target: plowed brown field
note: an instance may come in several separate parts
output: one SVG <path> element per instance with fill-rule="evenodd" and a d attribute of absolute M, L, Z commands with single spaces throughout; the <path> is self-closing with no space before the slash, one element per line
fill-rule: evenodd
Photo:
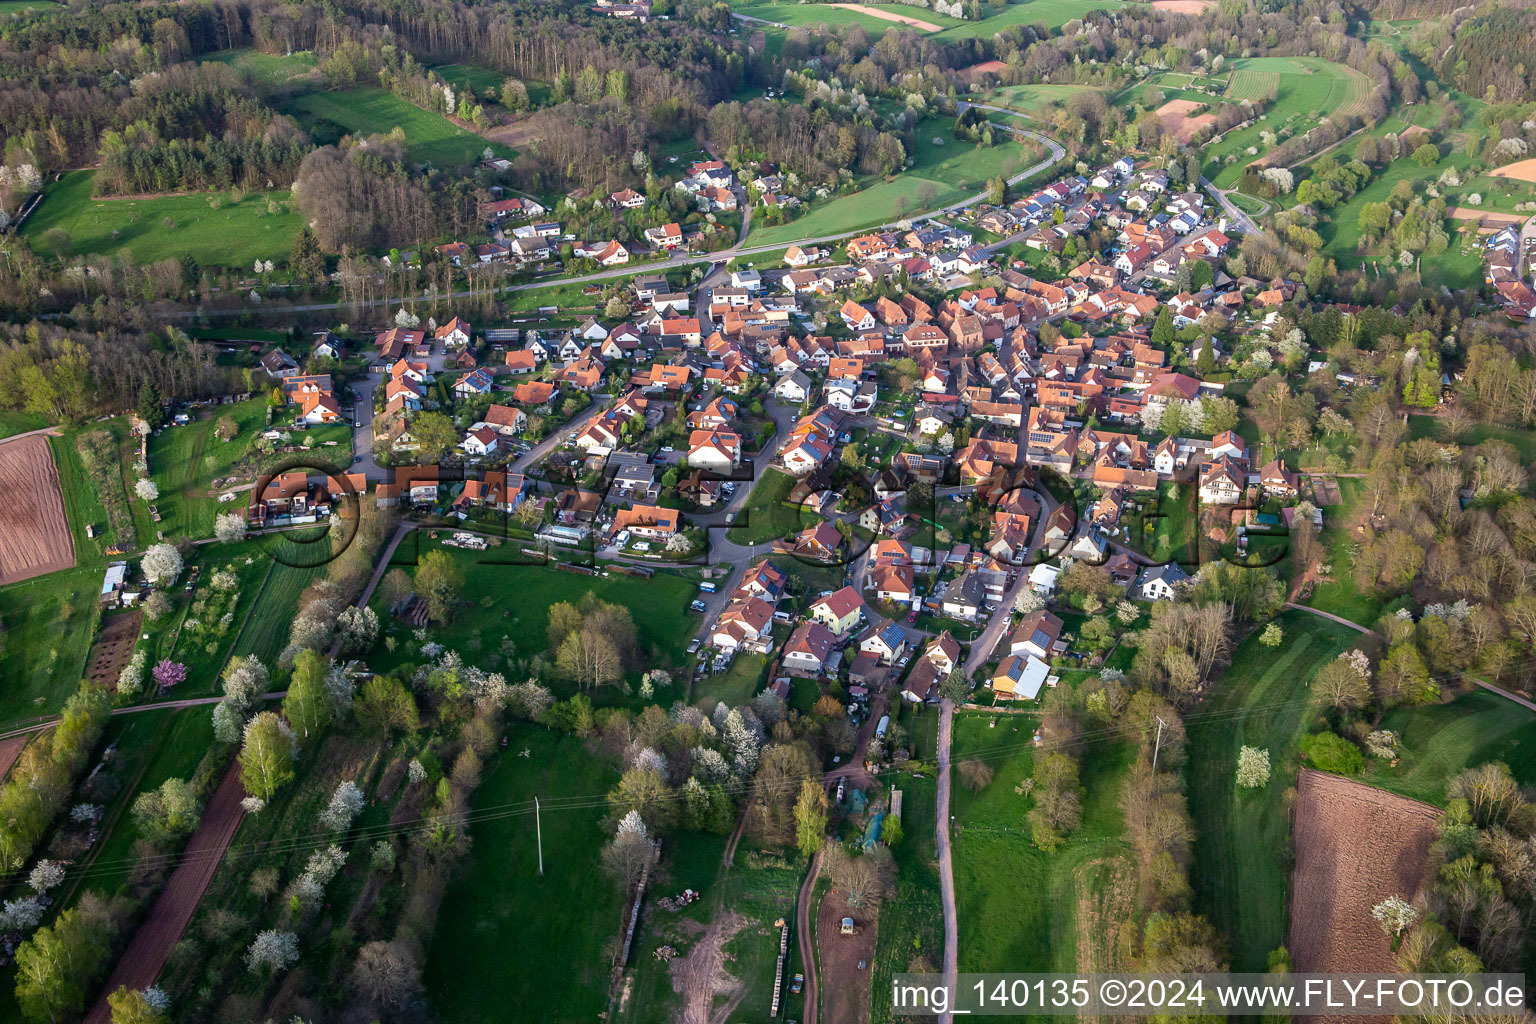
<path fill-rule="evenodd" d="M 75 566 L 75 555 L 56 470 L 46 437 L 37 435 L 20 438 L 0 444 L 0 539 L 0 586 Z"/>
<path fill-rule="evenodd" d="M 1390 895 L 1413 900 L 1424 882 L 1429 849 L 1437 835 L 1438 808 L 1330 774 L 1303 768 L 1298 781 L 1294 836 L 1296 858 L 1289 943 L 1297 973 L 1365 972 L 1388 973 L 1397 969 L 1388 938 L 1371 917 L 1372 908 Z"/>

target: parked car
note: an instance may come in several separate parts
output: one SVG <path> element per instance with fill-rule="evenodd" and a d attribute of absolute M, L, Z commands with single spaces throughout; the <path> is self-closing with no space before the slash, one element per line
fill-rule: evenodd
<path fill-rule="evenodd" d="M 690 604 L 690 610 L 694 612 L 702 613 L 706 611 L 707 607 L 702 600 L 695 599 Z"/>
<path fill-rule="evenodd" d="M 792 994 L 798 994 L 802 991 L 804 980 L 803 974 L 796 973 L 792 982 L 791 989 Z"/>

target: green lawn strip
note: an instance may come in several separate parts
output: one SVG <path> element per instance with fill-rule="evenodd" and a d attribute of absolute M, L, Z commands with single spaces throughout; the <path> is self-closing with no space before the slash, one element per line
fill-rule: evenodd
<path fill-rule="evenodd" d="M 1095 87 L 1080 85 L 1028 84 L 998 88 L 988 98 L 988 102 L 1032 115 L 1038 118 L 1060 104 L 1064 104 L 1074 94 L 1084 91 L 1095 91 Z M 1026 121 L 1022 126 L 1030 127 Z"/>
<path fill-rule="evenodd" d="M 49 446 L 54 459 L 67 519 L 73 540 L 77 566 L 99 564 L 105 559 L 104 550 L 116 539 L 108 527 L 107 514 L 83 465 L 71 436 L 49 437 Z M 94 527 L 97 535 L 94 539 L 87 536 L 87 527 Z"/>
<path fill-rule="evenodd" d="M 1100 863 L 1128 853 L 1118 795 L 1132 759 L 1130 749 L 1117 740 L 1090 743 L 1080 759 L 1080 778 L 1084 790 L 1082 824 L 1061 849 L 1049 855 L 1030 843 L 1025 817 L 1031 805 L 1028 797 L 1016 790 L 1032 772 L 1034 752 L 1031 740 L 1037 720 L 1034 715 L 957 714 L 954 735 L 954 764 L 976 756 L 994 768 L 993 782 L 974 795 L 956 777 L 951 794 L 956 827 L 952 832 L 961 971 L 1070 970 L 1077 966 L 1077 916 L 1080 888 L 1094 889 Z"/>
<path fill-rule="evenodd" d="M 1196 831 L 1192 876 L 1197 906 L 1229 940 L 1233 971 L 1264 971 L 1268 953 L 1287 941 L 1289 823 L 1284 794 L 1294 782 L 1299 760 L 1295 747 L 1298 737 L 1310 729 L 1315 714 L 1308 684 L 1317 669 L 1353 644 L 1359 635 L 1346 627 L 1306 613 L 1290 611 L 1275 619 L 1284 631 L 1284 642 L 1275 650 L 1259 644 L 1257 630 L 1248 635 L 1210 697 L 1189 718 L 1189 804 Z M 1239 750 L 1244 745 L 1268 749 L 1274 771 L 1264 789 L 1239 792 L 1233 778 Z"/>
<path fill-rule="evenodd" d="M 1519 781 L 1526 785 L 1536 784 L 1536 714 L 1486 690 L 1475 689 L 1445 704 L 1392 708 L 1382 717 L 1380 728 L 1397 732 L 1402 741 L 1399 762 L 1395 768 L 1373 759 L 1365 782 L 1429 803 L 1445 804 L 1448 783 L 1463 770 L 1494 760 L 1506 763 Z"/>
<path fill-rule="evenodd" d="M 1043 24 L 1050 30 L 1058 29 L 1069 21 L 1082 18 L 1091 11 L 1105 10 L 1110 12 L 1127 5 L 1120 0 L 1030 0 L 1024 3 L 1010 4 L 993 16 L 975 21 L 970 21 L 936 34 L 935 39 L 954 40 L 981 37 L 989 37 L 1014 26 Z M 928 12 L 924 12 L 918 17 L 925 17 Z"/>
<path fill-rule="evenodd" d="M 863 25 L 876 39 L 892 28 L 915 31 L 924 36 L 933 35 L 925 30 L 920 31 L 899 23 L 861 12 L 819 3 L 780 3 L 755 1 L 750 3 L 732 5 L 733 13 L 794 27 L 813 27 L 822 24 L 834 29 L 852 25 Z M 947 28 L 966 25 L 965 21 L 924 9 L 898 4 L 869 4 L 873 8 Z M 771 26 L 747 24 L 744 29 L 773 31 Z"/>
<path fill-rule="evenodd" d="M 1405 597 L 1389 601 L 1372 590 L 1362 590 L 1357 586 L 1353 571 L 1352 551 L 1358 540 L 1350 525 L 1355 521 L 1357 504 L 1361 499 L 1363 481 L 1345 478 L 1335 478 L 1343 505 L 1326 507 L 1324 515 L 1325 528 L 1320 538 L 1328 552 L 1329 577 L 1319 582 L 1310 598 L 1305 602 L 1308 606 L 1369 627 L 1386 611 L 1391 610 L 1405 602 Z"/>
<path fill-rule="evenodd" d="M 290 627 L 297 613 L 299 596 L 312 582 L 324 576 L 324 567 L 313 568 L 274 563 L 251 608 L 250 615 L 233 647 L 233 656 L 256 655 L 270 670 L 288 640 Z"/>
<path fill-rule="evenodd" d="M 896 893 L 880 907 L 877 943 L 872 969 L 872 1020 L 882 1022 L 895 1020 L 891 1012 L 891 979 L 894 974 L 919 969 L 933 970 L 941 966 L 943 951 L 943 921 L 939 879 L 936 867 L 936 841 L 934 831 L 936 808 L 936 779 L 902 772 L 892 782 L 903 794 L 902 818 L 903 838 L 892 850 L 897 867 Z M 931 758 L 931 748 L 919 742 L 919 749 Z"/>
<path fill-rule="evenodd" d="M 0 0 L 0 17 L 9 18 L 14 15 L 56 13 L 65 9 L 64 5 L 50 2 L 46 0 Z"/>
<path fill-rule="evenodd" d="M 248 78 L 260 89 L 272 89 L 309 74 L 317 67 L 317 58 L 313 52 L 307 51 L 282 55 L 265 53 L 249 48 L 239 48 L 209 55 L 202 59 L 208 62 L 224 64 Z"/>
<path fill-rule="evenodd" d="M 426 966 L 426 981 L 439 1019 L 466 1022 L 501 1021 L 512 1006 L 520 1019 L 591 1019 L 607 1010 L 611 944 L 620 933 L 623 898 L 601 870 L 598 851 L 608 838 L 601 821 L 606 809 L 598 798 L 617 782 L 617 773 L 605 760 L 591 756 L 580 738 L 521 724 L 510 729 L 508 747 L 489 767 L 473 801 L 472 846 L 442 904 Z M 544 873 L 540 875 L 534 815 L 516 812 L 538 797 L 555 803 L 541 813 Z M 571 809 L 557 809 L 561 799 L 576 802 Z"/>
<path fill-rule="evenodd" d="M 1529 464 L 1536 460 L 1536 431 L 1511 428 L 1490 424 L 1473 424 L 1457 442 L 1464 447 L 1472 447 L 1490 439 L 1511 444 L 1518 452 L 1522 462 Z M 1410 414 L 1408 420 L 1409 441 L 1428 437 L 1438 439 L 1442 437 L 1439 427 L 1441 420 L 1435 416 Z"/>
<path fill-rule="evenodd" d="M 335 142 L 343 135 L 387 134 L 398 126 L 404 130 L 410 159 L 443 167 L 475 163 L 487 147 L 500 156 L 510 157 L 514 152 L 502 144 L 490 141 L 456 125 L 445 117 L 421 109 L 390 93 L 376 87 L 362 86 L 341 92 L 316 92 L 297 97 L 283 104 L 284 112 L 294 114 L 321 142 Z"/>
<path fill-rule="evenodd" d="M 6 642 L 0 652 L 0 678 L 6 681 L 0 689 L 0 723 L 11 724 L 38 716 L 56 714 L 78 686 L 83 674 L 99 617 L 97 600 L 103 574 L 100 565 L 62 571 L 0 587 L 0 620 L 6 629 Z"/>
<path fill-rule="evenodd" d="M 971 197 L 985 189 L 987 181 L 1000 175 L 1011 178 L 1039 160 L 1034 148 L 1005 137 L 989 148 L 954 139 L 952 120 L 933 116 L 916 125 L 912 165 L 887 181 L 870 180 L 865 188 L 812 205 L 808 212 L 796 220 L 770 227 L 753 228 L 748 237 L 752 245 L 786 244 L 802 237 L 838 234 L 889 222 Z M 920 194 L 927 188 L 932 198 Z"/>
<path fill-rule="evenodd" d="M 250 269 L 254 259 L 284 260 L 303 219 L 291 209 L 289 192 L 250 193 L 236 203 L 225 193 L 200 192 L 143 199 L 97 199 L 92 194 L 93 170 L 66 171 L 59 182 L 47 186 L 45 197 L 21 229 L 23 235 L 37 252 L 52 254 L 51 228 L 65 231 L 64 255 L 128 252 L 140 264 L 190 255 L 203 265 Z M 271 202 L 277 205 L 277 213 L 268 212 Z"/>
<path fill-rule="evenodd" d="M 133 844 L 141 835 L 129 812 L 137 794 L 156 789 L 169 778 L 190 779 L 213 740 L 210 708 L 190 707 L 114 717 L 106 735 L 106 743 L 118 743 L 123 754 L 141 758 L 134 785 L 126 785 L 106 813 L 116 816 L 110 827 L 104 827 L 105 838 L 99 843 L 83 881 L 85 888 L 104 893 L 126 892 L 130 870 L 134 861 Z"/>
<path fill-rule="evenodd" d="M 468 89 L 482 95 L 487 89 L 499 91 L 501 86 L 505 83 L 507 76 L 490 69 L 471 64 L 455 64 L 436 67 L 432 69 L 456 89 Z"/>
<path fill-rule="evenodd" d="M 614 573 L 604 578 L 537 564 L 512 564 L 520 555 L 509 546 L 478 552 L 448 548 L 423 537 L 419 550 L 408 542 L 397 549 L 393 563 L 411 575 L 418 556 L 436 548 L 447 552 L 465 573 L 464 600 L 449 625 L 429 628 L 430 639 L 462 654 L 471 663 L 482 664 L 506 641 L 512 642 L 519 657 L 531 657 L 547 649 L 548 609 L 557 602 L 579 603 L 589 591 L 601 600 L 620 604 L 631 610 L 637 629 L 644 668 L 678 668 L 687 663 L 686 645 L 698 627 L 687 607 L 697 594 L 697 582 L 674 571 L 662 570 L 649 579 Z M 414 640 L 397 621 L 392 621 L 377 597 L 372 605 L 397 642 L 395 651 L 377 650 L 370 658 L 370 666 L 384 672 L 399 664 L 419 661 Z"/>
<path fill-rule="evenodd" d="M 727 538 L 736 545 L 764 544 L 809 527 L 819 521 L 819 517 L 805 511 L 803 506 L 785 504 L 787 499 L 796 482 L 795 478 L 779 470 L 769 469 L 756 481 L 748 498 L 727 534 Z"/>
<path fill-rule="evenodd" d="M 738 653 L 727 671 L 717 676 L 706 676 L 693 687 L 692 698 L 698 700 L 704 697 L 713 697 L 734 707 L 747 703 L 761 690 L 766 678 L 768 660 L 766 656 L 743 653 Z"/>
<path fill-rule="evenodd" d="M 1155 504 L 1149 503 L 1139 524 L 1133 516 L 1131 523 L 1129 542 L 1161 564 L 1176 560 L 1192 561 L 1198 549 L 1196 531 L 1198 526 L 1193 495 L 1186 486 L 1170 481 L 1159 482 Z"/>
<path fill-rule="evenodd" d="M 15 410 L 0 410 L 0 439 L 44 428 L 50 425 L 50 419 L 40 414 Z"/>
<path fill-rule="evenodd" d="M 266 428 L 266 398 L 257 398 L 227 406 L 216 406 L 201 411 L 201 417 L 181 426 L 167 426 L 149 440 L 149 464 L 151 476 L 160 491 L 156 504 L 163 518 L 159 527 L 169 535 L 199 539 L 211 536 L 216 515 L 228 511 L 243 511 L 250 496 L 241 491 L 234 502 L 220 504 L 212 491 L 214 479 L 229 476 L 234 465 L 250 455 L 261 432 Z M 227 416 L 235 422 L 238 432 L 229 440 L 222 440 L 214 433 L 219 421 Z M 351 437 L 348 428 L 318 428 L 314 433 L 318 438 L 321 429 Z M 294 435 L 297 441 L 309 437 L 309 432 Z"/>
<path fill-rule="evenodd" d="M 1207 175 L 1218 188 L 1233 188 L 1247 165 L 1265 150 L 1259 136 L 1265 131 L 1276 133 L 1287 127 L 1300 134 L 1315 126 L 1316 117 L 1325 116 L 1358 98 L 1357 93 L 1364 85 L 1364 78 L 1349 68 L 1317 58 L 1304 57 L 1266 58 L 1240 58 L 1227 65 L 1234 70 L 1234 84 L 1241 90 L 1250 77 L 1239 77 L 1244 72 L 1275 74 L 1278 80 L 1276 99 L 1261 118 L 1248 126 L 1228 133 L 1218 143 L 1206 146 L 1203 155 Z M 1254 146 L 1260 152 L 1250 155 L 1246 150 Z"/>

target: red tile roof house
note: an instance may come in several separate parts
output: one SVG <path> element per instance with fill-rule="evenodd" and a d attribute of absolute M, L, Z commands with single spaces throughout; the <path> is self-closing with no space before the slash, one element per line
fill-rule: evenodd
<path fill-rule="evenodd" d="M 848 329 L 854 331 L 860 331 L 873 330 L 876 325 L 875 317 L 869 310 L 849 299 L 840 310 L 840 315 Z"/>
<path fill-rule="evenodd" d="M 446 347 L 462 347 L 468 345 L 472 336 L 472 326 L 456 316 L 437 329 L 434 335 L 435 340 L 443 342 Z"/>
<path fill-rule="evenodd" d="M 773 605 L 760 598 L 753 597 L 733 604 L 720 616 L 710 637 L 711 645 L 732 651 L 743 643 L 757 640 L 769 631 L 773 620 Z"/>
<path fill-rule="evenodd" d="M 667 540 L 677 532 L 679 514 L 674 510 L 648 505 L 637 505 L 630 509 L 620 510 L 616 515 L 608 533 L 611 538 L 626 530 L 634 536 L 649 539 Z"/>
<path fill-rule="evenodd" d="M 795 552 L 823 560 L 829 560 L 835 557 L 844 544 L 843 536 L 832 523 L 824 521 L 797 534 L 793 548 Z"/>
<path fill-rule="evenodd" d="M 782 663 L 785 669 L 793 672 L 814 675 L 822 672 L 838 641 L 837 637 L 830 629 L 818 622 L 806 622 L 797 627 L 784 647 Z"/>
<path fill-rule="evenodd" d="M 812 620 L 822 623 L 839 635 L 847 635 L 861 620 L 864 604 L 862 598 L 852 586 L 846 586 L 832 594 L 818 600 L 810 607 L 810 616 Z"/>

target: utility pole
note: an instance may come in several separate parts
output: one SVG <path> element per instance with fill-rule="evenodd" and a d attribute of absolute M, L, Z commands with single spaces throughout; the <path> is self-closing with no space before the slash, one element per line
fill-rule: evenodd
<path fill-rule="evenodd" d="M 541 819 L 538 799 L 536 796 L 535 800 L 536 822 L 536 833 L 538 852 L 538 871 L 540 876 L 543 875 L 542 850 Z"/>
<path fill-rule="evenodd" d="M 1152 767 L 1155 774 L 1160 748 L 1160 743 L 1162 731 L 1165 724 L 1159 715 L 1157 716 L 1158 730 L 1154 750 L 1154 759 L 1152 763 Z"/>

